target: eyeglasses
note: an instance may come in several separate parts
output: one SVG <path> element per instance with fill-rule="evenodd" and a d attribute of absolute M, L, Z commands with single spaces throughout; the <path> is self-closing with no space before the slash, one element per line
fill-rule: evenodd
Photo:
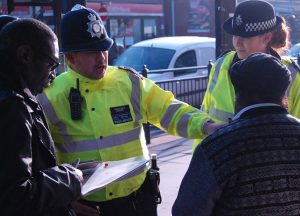
<path fill-rule="evenodd" d="M 58 60 L 59 59 L 54 58 L 56 57 L 50 57 L 52 56 L 42 53 L 41 52 L 42 56 L 43 56 L 49 59 L 50 61 L 49 63 L 48 61 L 48 66 L 51 71 L 54 71 L 60 64 Z"/>

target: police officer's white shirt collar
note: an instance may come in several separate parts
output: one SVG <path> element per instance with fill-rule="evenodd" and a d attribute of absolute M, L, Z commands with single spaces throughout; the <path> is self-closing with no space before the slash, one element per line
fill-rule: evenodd
<path fill-rule="evenodd" d="M 241 110 L 234 116 L 232 120 L 234 120 L 239 119 L 242 114 L 249 110 L 260 107 L 268 107 L 272 106 L 281 107 L 280 105 L 273 103 L 257 103 L 259 104 L 254 104 L 246 107 Z"/>

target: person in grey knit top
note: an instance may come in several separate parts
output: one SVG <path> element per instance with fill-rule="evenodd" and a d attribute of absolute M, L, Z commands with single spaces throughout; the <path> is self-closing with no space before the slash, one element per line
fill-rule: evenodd
<path fill-rule="evenodd" d="M 285 94 L 291 79 L 289 70 L 277 59 L 271 55 L 260 53 L 254 53 L 244 60 L 237 62 L 232 68 L 230 75 L 236 94 L 236 113 L 231 122 L 225 127 L 218 130 L 213 134 L 209 136 L 199 145 L 194 153 L 190 164 L 180 186 L 179 192 L 172 209 L 173 216 L 207 216 L 211 215 L 218 216 L 251 216 L 283 216 L 300 215 L 300 120 L 288 114 Z"/>

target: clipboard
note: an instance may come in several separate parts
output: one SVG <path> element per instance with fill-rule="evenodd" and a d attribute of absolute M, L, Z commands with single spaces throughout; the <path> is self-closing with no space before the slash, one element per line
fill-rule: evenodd
<path fill-rule="evenodd" d="M 134 157 L 126 159 L 117 161 L 97 162 L 88 162 L 79 164 L 78 169 L 82 169 L 84 180 L 84 182 L 82 186 L 81 191 L 82 196 L 87 196 L 94 192 L 95 192 L 103 188 L 112 183 L 125 179 L 132 177 L 144 171 L 148 165 L 150 160 L 140 157 Z"/>

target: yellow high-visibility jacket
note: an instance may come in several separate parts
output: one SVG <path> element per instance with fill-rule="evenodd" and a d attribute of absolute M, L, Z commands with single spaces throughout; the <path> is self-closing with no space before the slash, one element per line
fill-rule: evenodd
<path fill-rule="evenodd" d="M 163 90 L 150 80 L 128 70 L 115 67 L 108 67 L 105 76 L 100 80 L 92 80 L 82 76 L 70 68 L 64 73 L 55 78 L 52 84 L 38 97 L 46 114 L 57 151 L 57 155 L 60 163 L 72 163 L 77 157 L 84 161 L 92 160 L 99 161 L 110 161 L 123 159 L 140 156 L 145 158 L 149 158 L 143 130 L 142 123 L 146 123 L 147 121 L 171 134 L 191 138 L 200 138 L 204 137 L 202 130 L 203 123 L 209 119 L 207 114 L 187 104 L 175 99 L 173 93 Z M 103 201 L 126 196 L 137 190 L 145 180 L 146 167 L 145 171 L 127 179 L 116 182 L 99 191 L 94 193 L 85 199 L 95 201 Z M 76 88 L 76 81 L 78 77 L 81 94 L 83 98 L 82 103 L 82 119 L 78 120 L 71 120 L 70 107 L 68 99 L 71 86 Z"/>
<path fill-rule="evenodd" d="M 212 68 L 209 76 L 209 80 L 205 95 L 202 103 L 201 110 L 205 111 L 215 122 L 228 122 L 228 120 L 234 116 L 234 110 L 235 104 L 234 100 L 235 96 L 235 92 L 230 78 L 229 71 L 236 53 L 234 50 L 225 54 L 216 61 Z M 287 93 L 288 95 L 288 112 L 296 117 L 300 118 L 300 78 L 299 67 L 293 62 L 288 58 L 282 58 L 281 60 L 287 67 L 291 72 L 292 78 L 292 83 L 291 83 Z M 195 139 L 193 146 L 193 152 L 196 147 L 203 139 Z"/>
<path fill-rule="evenodd" d="M 282 63 L 286 65 L 290 71 L 291 73 L 292 81 L 287 91 L 288 99 L 288 112 L 292 115 L 298 118 L 300 118 L 300 70 L 299 66 L 294 63 L 291 59 L 284 57 L 282 59 Z"/>

